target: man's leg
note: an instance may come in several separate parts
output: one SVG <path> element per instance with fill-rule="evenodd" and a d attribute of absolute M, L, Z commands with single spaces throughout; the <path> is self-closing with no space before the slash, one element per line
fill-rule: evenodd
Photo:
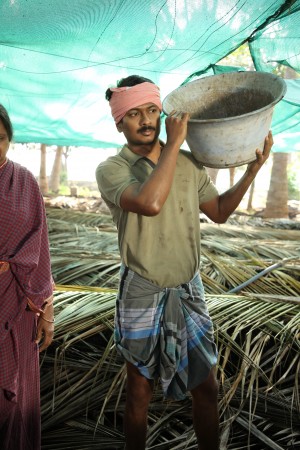
<path fill-rule="evenodd" d="M 219 450 L 219 425 L 218 402 L 218 384 L 214 374 L 215 370 L 212 369 L 207 379 L 201 384 L 191 391 L 193 402 L 193 419 L 194 427 L 198 442 L 198 450 Z"/>
<path fill-rule="evenodd" d="M 153 382 L 142 376 L 136 367 L 130 363 L 126 362 L 127 370 L 126 402 L 124 422 L 125 439 L 126 445 L 126 450 L 145 450 L 147 427 L 148 406 L 152 397 L 153 389 Z"/>

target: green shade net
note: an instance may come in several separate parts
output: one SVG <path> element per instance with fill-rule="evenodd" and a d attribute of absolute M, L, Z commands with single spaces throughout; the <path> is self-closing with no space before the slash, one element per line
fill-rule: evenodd
<path fill-rule="evenodd" d="M 15 142 L 38 142 L 49 144 L 100 147 L 115 147 L 123 143 L 124 137 L 117 132 L 110 114 L 109 105 L 104 98 L 105 90 L 119 79 L 131 74 L 137 74 L 150 78 L 160 86 L 162 98 L 181 84 L 199 76 L 231 69 L 223 66 L 218 67 L 217 63 L 245 42 L 249 43 L 256 70 L 273 71 L 276 62 L 300 71 L 300 34 L 300 1 L 248 0 L 225 1 L 209 0 L 159 0 L 145 1 L 123 0 L 106 1 L 94 0 L 0 0 L 1 27 L 0 32 L 0 101 L 9 111 L 15 128 Z M 299 80 L 289 80 L 287 95 L 275 108 L 272 129 L 278 136 L 281 147 L 274 150 L 287 151 L 297 150 L 299 133 L 300 97 Z"/>

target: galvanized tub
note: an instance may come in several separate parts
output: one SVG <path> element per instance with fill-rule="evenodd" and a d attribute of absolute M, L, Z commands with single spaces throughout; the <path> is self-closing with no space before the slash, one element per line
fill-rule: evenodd
<path fill-rule="evenodd" d="M 188 83 L 172 91 L 163 101 L 163 110 L 167 115 L 173 110 L 189 112 L 191 117 L 189 121 L 186 141 L 195 158 L 205 166 L 216 168 L 236 167 L 254 161 L 256 157 L 255 152 L 257 148 L 263 150 L 264 141 L 269 131 L 275 104 L 282 99 L 286 91 L 286 85 L 283 79 L 270 73 L 251 71 L 248 72 L 231 72 L 218 75 L 208 76 Z"/>

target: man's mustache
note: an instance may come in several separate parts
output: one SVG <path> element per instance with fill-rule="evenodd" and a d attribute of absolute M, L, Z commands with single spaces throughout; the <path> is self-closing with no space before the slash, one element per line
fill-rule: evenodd
<path fill-rule="evenodd" d="M 156 129 L 155 127 L 149 126 L 145 126 L 141 128 L 136 132 L 140 133 L 150 130 L 151 130 L 155 131 Z"/>

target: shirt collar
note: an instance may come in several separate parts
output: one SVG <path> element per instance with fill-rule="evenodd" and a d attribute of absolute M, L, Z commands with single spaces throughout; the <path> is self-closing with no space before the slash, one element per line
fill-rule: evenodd
<path fill-rule="evenodd" d="M 143 158 L 143 156 L 141 155 L 139 155 L 131 151 L 127 145 L 125 144 L 119 154 L 122 157 L 132 166 L 139 160 Z"/>
<path fill-rule="evenodd" d="M 145 157 L 141 155 L 139 155 L 131 151 L 127 145 L 125 144 L 121 150 L 119 154 L 122 157 L 132 166 L 139 160 L 141 159 L 145 159 Z M 160 140 L 161 145 L 162 147 L 165 145 L 163 141 Z"/>

